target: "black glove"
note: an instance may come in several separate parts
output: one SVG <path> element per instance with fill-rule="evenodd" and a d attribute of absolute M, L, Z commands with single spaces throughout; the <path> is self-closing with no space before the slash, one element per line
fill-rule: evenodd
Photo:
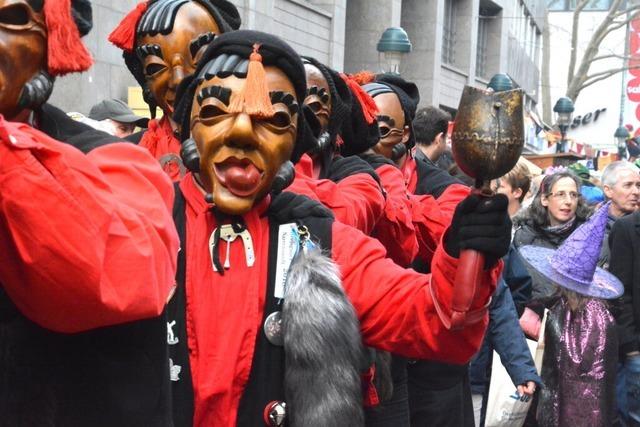
<path fill-rule="evenodd" d="M 379 178 L 374 169 L 366 162 L 357 156 L 351 156 L 347 157 L 338 157 L 334 158 L 330 166 L 327 176 L 328 179 L 337 183 L 350 176 L 360 173 L 365 173 L 371 176 L 380 184 Z"/>
<path fill-rule="evenodd" d="M 310 217 L 329 218 L 333 218 L 333 212 L 322 204 L 305 196 L 292 193 L 293 192 L 284 191 L 273 197 L 268 210 L 268 215 L 281 223 L 289 222 Z"/>
<path fill-rule="evenodd" d="M 389 159 L 379 154 L 365 152 L 358 155 L 361 158 L 374 168 L 376 170 L 380 167 L 384 165 L 390 165 L 396 167 L 398 166 L 395 163 Z"/>
<path fill-rule="evenodd" d="M 444 243 L 446 252 L 453 257 L 458 258 L 462 249 L 472 249 L 485 254 L 485 268 L 491 268 L 502 257 L 508 252 L 511 239 L 511 230 L 512 224 L 507 210 L 508 200 L 506 196 L 499 194 L 489 198 L 472 194 L 457 205 L 450 228 L 445 236 Z"/>

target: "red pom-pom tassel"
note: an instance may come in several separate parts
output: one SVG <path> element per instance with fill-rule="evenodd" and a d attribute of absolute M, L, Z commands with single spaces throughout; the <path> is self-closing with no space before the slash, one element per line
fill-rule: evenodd
<path fill-rule="evenodd" d="M 375 81 L 375 74 L 370 71 L 364 70 L 357 73 L 353 74 L 350 75 L 350 79 L 351 78 L 357 82 L 361 86 Z"/>
<path fill-rule="evenodd" d="M 359 85 L 357 81 L 350 76 L 345 74 L 340 74 L 340 75 L 349 87 L 352 93 L 356 98 L 359 102 L 362 108 L 365 119 L 368 124 L 372 124 L 375 120 L 377 114 L 379 110 L 372 97 Z"/>
<path fill-rule="evenodd" d="M 92 56 L 82 42 L 78 29 L 71 15 L 71 5 L 70 0 L 45 0 L 44 7 L 44 12 L 48 35 L 47 45 L 48 51 L 48 70 L 51 75 L 58 76 L 73 72 L 78 72 L 85 71 L 90 68 L 93 63 Z"/>
<path fill-rule="evenodd" d="M 129 52 L 133 50 L 135 45 L 135 41 L 136 29 L 139 21 L 146 11 L 148 4 L 147 1 L 140 3 L 130 12 L 129 12 L 116 28 L 112 31 L 108 38 L 109 41 L 121 49 Z"/>

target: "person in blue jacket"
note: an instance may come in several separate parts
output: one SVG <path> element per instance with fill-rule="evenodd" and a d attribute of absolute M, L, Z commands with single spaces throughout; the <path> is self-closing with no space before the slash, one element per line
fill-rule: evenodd
<path fill-rule="evenodd" d="M 481 349 L 472 360 L 469 369 L 472 395 L 482 395 L 482 405 L 479 424 L 476 420 L 476 425 L 484 425 L 493 352 L 495 348 L 513 383 L 517 385 L 518 393 L 532 396 L 537 386 L 541 386 L 542 382 L 536 370 L 533 359 L 518 321 L 518 314 L 510 289 L 503 278 L 500 278 L 489 309 L 490 317 L 489 326 Z"/>

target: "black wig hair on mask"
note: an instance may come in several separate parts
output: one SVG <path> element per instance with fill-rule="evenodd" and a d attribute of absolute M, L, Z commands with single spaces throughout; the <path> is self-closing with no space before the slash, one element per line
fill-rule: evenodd
<path fill-rule="evenodd" d="M 148 8 L 140 20 L 136 30 L 136 35 L 139 36 L 149 35 L 154 36 L 158 34 L 166 35 L 171 33 L 176 16 L 180 7 L 190 1 L 188 0 L 159 0 L 149 4 Z"/>
<path fill-rule="evenodd" d="M 176 16 L 180 8 L 191 1 L 195 1 L 206 9 L 214 19 L 222 33 L 237 30 L 241 24 L 241 19 L 236 7 L 230 2 L 226 0 L 151 0 L 146 11 L 138 23 L 136 31 L 136 38 L 147 35 L 168 34 L 172 32 Z M 137 49 L 132 52 L 123 51 L 123 56 L 126 66 L 143 89 L 143 97 L 149 106 L 152 117 L 154 117 L 157 103 L 147 85 L 142 63 L 138 56 Z"/>
<path fill-rule="evenodd" d="M 363 85 L 363 89 L 373 98 L 379 95 L 387 93 L 394 93 L 394 91 L 387 85 L 375 82 L 371 82 Z"/>
<path fill-rule="evenodd" d="M 54 84 L 55 78 L 45 71 L 41 70 L 30 80 L 25 84 L 18 100 L 18 106 L 23 109 L 29 109 L 33 110 L 38 108 L 46 102 L 52 93 Z"/>
<path fill-rule="evenodd" d="M 301 109 L 298 114 L 297 138 L 291 159 L 295 164 L 314 142 L 315 138 L 307 124 L 307 117 L 311 112 L 302 110 L 302 105 L 306 95 L 306 76 L 303 64 L 298 54 L 287 44 L 276 36 L 256 31 L 241 30 L 223 34 L 216 38 L 209 46 L 205 52 L 194 74 L 185 78 L 178 88 L 176 95 L 176 109 L 173 117 L 176 122 L 181 125 L 181 141 L 189 139 L 190 133 L 191 110 L 196 89 L 203 81 L 216 77 L 223 78 L 233 75 L 240 78 L 246 77 L 250 55 L 255 44 L 260 45 L 259 51 L 264 66 L 273 66 L 280 69 L 284 73 L 294 86 L 296 102 Z"/>

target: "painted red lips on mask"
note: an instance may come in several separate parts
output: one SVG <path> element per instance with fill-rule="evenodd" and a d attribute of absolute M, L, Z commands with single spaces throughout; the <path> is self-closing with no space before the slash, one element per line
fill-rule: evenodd
<path fill-rule="evenodd" d="M 253 162 L 246 158 L 242 159 L 238 159 L 234 157 L 231 157 L 222 162 L 215 164 L 214 169 L 217 177 L 221 185 L 225 186 L 231 193 L 239 197 L 245 197 L 254 193 L 260 183 L 263 173 Z"/>

